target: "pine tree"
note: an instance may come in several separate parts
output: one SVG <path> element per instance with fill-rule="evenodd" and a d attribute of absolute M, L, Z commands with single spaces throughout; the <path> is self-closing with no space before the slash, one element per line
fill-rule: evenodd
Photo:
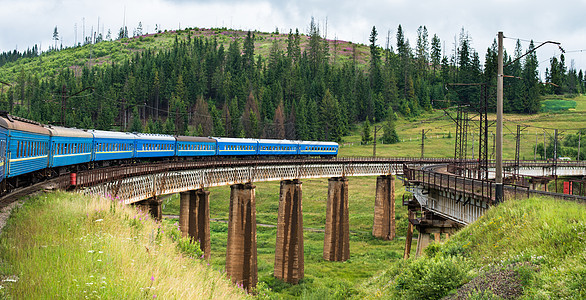
<path fill-rule="evenodd" d="M 257 138 L 260 136 L 260 127 L 259 129 L 260 121 L 260 116 L 258 106 L 254 98 L 252 91 L 251 91 L 247 99 L 246 104 L 242 118 L 242 123 L 244 131 L 246 137 Z"/>
<path fill-rule="evenodd" d="M 285 124 L 284 109 L 282 101 L 277 107 L 274 114 L 273 124 L 274 130 L 273 138 L 282 139 L 286 138 L 285 137 Z"/>
<path fill-rule="evenodd" d="M 53 34 L 53 38 L 52 38 L 55 42 L 55 48 L 53 49 L 57 50 L 57 42 L 59 39 L 59 35 L 58 31 L 57 26 L 55 26 Z"/>
<path fill-rule="evenodd" d="M 366 145 L 372 142 L 371 130 L 371 126 L 369 121 L 367 118 L 366 120 L 363 124 L 362 131 L 362 135 L 361 144 Z"/>
<path fill-rule="evenodd" d="M 203 98 L 203 96 L 200 96 L 197 98 L 191 123 L 197 128 L 201 128 L 201 136 L 211 136 L 214 131 L 213 121 L 211 116 L 209 112 L 208 104 Z"/>
<path fill-rule="evenodd" d="M 541 105 L 539 99 L 539 90 L 538 63 L 537 56 L 535 52 L 531 52 L 526 56 L 523 68 L 523 87 L 524 91 L 523 96 L 523 105 L 524 109 L 523 112 L 533 114 L 538 112 Z M 535 47 L 533 41 L 531 41 L 528 51 L 532 51 Z"/>
<path fill-rule="evenodd" d="M 387 119 L 387 120 L 384 125 L 383 130 L 384 130 L 382 140 L 384 144 L 392 144 L 397 143 L 400 141 L 397 133 L 395 127 L 395 114 L 392 108 L 389 108 Z"/>
<path fill-rule="evenodd" d="M 434 35 L 431 42 L 431 64 L 432 62 L 434 76 L 436 75 L 436 71 L 440 65 L 441 63 L 441 41 L 439 37 L 435 34 Z"/>
<path fill-rule="evenodd" d="M 342 128 L 343 125 L 341 121 L 340 114 L 339 105 L 337 100 L 331 93 L 329 89 L 327 89 L 324 96 L 322 100 L 320 111 L 321 127 L 323 134 L 323 138 L 328 141 L 341 141 L 343 129 Z M 316 138 L 321 138 L 321 136 L 317 135 Z M 319 132 L 316 129 L 315 132 Z"/>

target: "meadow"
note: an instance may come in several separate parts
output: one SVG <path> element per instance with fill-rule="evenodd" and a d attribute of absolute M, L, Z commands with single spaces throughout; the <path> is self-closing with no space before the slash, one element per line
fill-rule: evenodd
<path fill-rule="evenodd" d="M 402 260 L 407 226 L 407 212 L 400 200 L 405 192 L 400 180 L 395 181 L 396 188 L 397 232 L 398 237 L 391 241 L 381 241 L 371 236 L 373 222 L 375 177 L 350 177 L 349 182 L 350 244 L 350 259 L 345 262 L 330 262 L 322 260 L 323 250 L 327 188 L 327 179 L 313 179 L 303 180 L 303 221 L 305 230 L 304 235 L 305 277 L 298 285 L 289 285 L 273 278 L 277 218 L 279 189 L 279 182 L 262 182 L 256 183 L 257 236 L 259 295 L 264 295 L 269 298 L 320 298 L 326 294 L 331 299 L 344 299 L 358 294 L 360 284 L 372 276 L 388 268 L 397 260 Z M 224 270 L 227 239 L 227 226 L 230 191 L 229 187 L 210 188 L 210 217 L 215 220 L 210 223 L 212 253 L 210 263 L 218 270 Z M 164 203 L 164 214 L 179 215 L 178 197 L 175 196 Z M 174 223 L 176 219 L 168 219 L 167 222 Z"/>
<path fill-rule="evenodd" d="M 23 205 L 13 212 L 0 238 L 0 298 L 5 299 L 156 299 L 193 299 L 202 297 L 224 299 L 247 298 L 244 291 L 232 285 L 225 275 L 212 269 L 206 262 L 198 257 L 200 251 L 179 238 L 179 232 L 176 226 L 162 226 L 161 222 L 156 222 L 146 213 L 129 206 L 125 207 L 110 199 L 92 198 L 64 192 L 41 193 L 25 200 Z"/>

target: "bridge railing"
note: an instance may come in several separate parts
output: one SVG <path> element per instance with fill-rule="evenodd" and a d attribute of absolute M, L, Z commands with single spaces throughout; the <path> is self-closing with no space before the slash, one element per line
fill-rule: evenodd
<path fill-rule="evenodd" d="M 434 170 L 429 170 L 418 168 L 412 168 L 405 166 L 403 172 L 406 179 L 406 185 L 421 184 L 425 186 L 440 190 L 445 189 L 456 193 L 462 195 L 470 196 L 474 198 L 483 200 L 492 203 L 494 200 L 494 193 L 495 187 L 493 182 L 485 180 L 480 180 L 443 172 L 437 172 Z"/>
<path fill-rule="evenodd" d="M 425 187 L 431 187 L 439 190 L 444 189 L 459 194 L 470 196 L 477 199 L 482 199 L 486 201 L 490 204 L 494 204 L 495 183 L 490 180 L 476 179 L 440 171 L 438 168 L 415 168 L 404 166 L 403 174 L 407 180 L 406 185 L 421 184 Z M 586 203 L 586 197 L 577 195 L 572 195 L 534 190 L 528 186 L 524 186 L 511 184 L 505 184 L 503 187 L 504 193 L 503 198 L 504 201 L 523 198 L 545 196 L 562 200 L 566 200 L 583 203 Z"/>

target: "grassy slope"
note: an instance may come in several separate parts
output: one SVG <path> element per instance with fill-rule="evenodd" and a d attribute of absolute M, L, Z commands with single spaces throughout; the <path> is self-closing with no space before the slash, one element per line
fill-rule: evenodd
<path fill-rule="evenodd" d="M 134 52 L 150 49 L 157 51 L 166 49 L 174 42 L 176 37 L 180 40 L 186 40 L 188 35 L 214 38 L 227 49 L 232 40 L 239 38 L 242 42 L 246 35 L 245 31 L 214 29 L 195 29 L 171 31 L 155 34 L 150 34 L 139 37 L 112 41 L 106 41 L 91 45 L 65 49 L 60 51 L 44 53 L 41 57 L 22 59 L 0 67 L 0 77 L 3 81 L 12 83 L 16 82 L 21 69 L 44 78 L 54 76 L 63 68 L 70 68 L 79 73 L 82 66 L 97 66 L 105 63 L 118 62 L 129 59 Z M 268 57 L 273 40 L 277 40 L 281 49 L 285 52 L 287 40 L 287 34 L 280 34 L 255 32 L 255 55 L 260 55 L 264 57 Z M 332 57 L 338 63 L 349 61 L 352 57 L 352 42 L 328 40 Z M 361 44 L 356 46 L 356 60 L 359 65 L 365 65 L 369 58 L 369 51 L 367 46 Z M 308 46 L 308 37 L 302 34 L 300 46 L 302 50 Z"/>
<path fill-rule="evenodd" d="M 514 269 L 517 280 L 523 285 L 522 299 L 572 298 L 586 298 L 586 241 L 583 237 L 586 233 L 586 211 L 583 204 L 559 201 L 545 198 L 534 198 L 529 200 L 509 201 L 491 210 L 476 222 L 457 233 L 450 241 L 443 244 L 430 247 L 427 256 L 396 265 L 364 285 L 365 294 L 372 298 L 427 298 L 439 298 L 475 277 L 496 270 Z M 491 282 L 494 288 L 493 293 L 504 290 L 506 285 L 511 282 Z M 438 294 L 434 297 L 422 289 L 435 289 Z M 451 273 L 441 275 L 440 271 L 451 269 Z M 451 280 L 459 282 L 450 288 L 448 284 Z"/>
<path fill-rule="evenodd" d="M 410 120 L 401 118 L 397 121 L 396 128 L 399 137 L 403 142 L 392 145 L 377 144 L 377 156 L 386 157 L 419 157 L 421 153 L 421 132 L 423 128 L 426 132 L 425 149 L 425 157 L 454 157 L 455 125 L 448 116 L 442 116 L 444 111 L 435 111 L 424 115 L 419 118 Z M 553 137 L 553 128 L 559 129 L 560 139 L 565 134 L 576 134 L 578 128 L 586 128 L 586 96 L 580 96 L 570 100 L 576 101 L 577 105 L 573 110 L 557 113 L 542 113 L 534 115 L 525 115 L 505 114 L 504 119 L 504 127 L 503 158 L 511 160 L 515 158 L 516 125 L 529 125 L 522 131 L 521 140 L 520 158 L 530 160 L 534 158 L 534 149 L 536 137 L 538 143 L 543 143 L 543 128 L 547 128 L 547 138 Z M 340 156 L 372 156 L 372 145 L 360 145 L 362 129 L 361 124 L 344 137 L 340 150 Z M 469 133 L 474 132 L 474 157 L 478 158 L 478 121 L 470 123 Z M 468 136 L 468 157 L 472 159 L 472 137 Z M 489 122 L 496 119 L 495 114 L 489 114 Z M 489 146 L 492 147 L 492 135 L 489 134 Z M 489 127 L 489 132 L 495 132 L 495 126 Z M 489 155 L 494 153 L 489 147 Z M 537 153 L 537 159 L 540 159 L 540 153 Z M 451 111 L 452 115 L 455 116 L 455 112 Z M 446 138 L 451 134 L 452 138 Z"/>
<path fill-rule="evenodd" d="M 129 207 L 125 208 L 104 200 L 86 198 L 75 194 L 55 193 L 40 195 L 27 200 L 22 208 L 13 213 L 1 236 L 0 247 L 2 287 L 0 297 L 9 297 L 17 299 L 37 299 L 60 298 L 81 299 L 85 297 L 115 299 L 144 299 L 156 297 L 164 299 L 193 299 L 199 297 L 232 299 L 245 296 L 243 291 L 231 285 L 225 276 L 207 266 L 201 260 L 181 256 L 168 236 L 173 227 L 162 227 L 145 215 Z M 14 283 L 4 279 L 17 279 Z"/>

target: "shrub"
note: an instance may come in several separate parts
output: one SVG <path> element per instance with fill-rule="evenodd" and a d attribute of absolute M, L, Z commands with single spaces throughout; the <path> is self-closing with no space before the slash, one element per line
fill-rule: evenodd
<path fill-rule="evenodd" d="M 443 297 L 453 290 L 459 287 L 469 280 L 468 272 L 470 268 L 467 260 L 461 257 L 453 256 L 446 257 L 436 256 L 437 257 L 419 259 L 414 261 L 404 270 L 403 274 L 398 275 L 396 281 L 396 288 L 399 292 L 401 298 L 410 299 L 439 299 Z"/>

